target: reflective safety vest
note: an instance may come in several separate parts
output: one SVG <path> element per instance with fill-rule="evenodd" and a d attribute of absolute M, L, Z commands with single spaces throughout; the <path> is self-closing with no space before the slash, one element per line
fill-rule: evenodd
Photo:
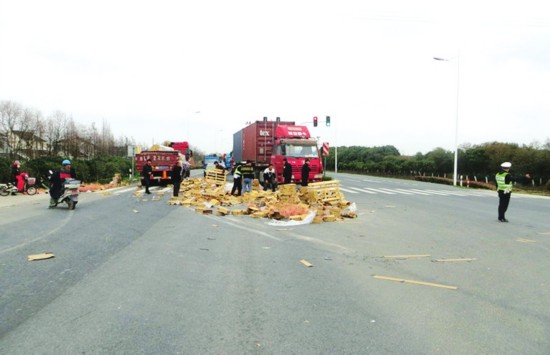
<path fill-rule="evenodd" d="M 497 173 L 495 179 L 496 179 L 497 187 L 497 191 L 504 191 L 504 193 L 510 193 L 512 190 L 512 182 L 511 182 L 507 184 L 505 182 L 506 176 L 510 173 L 506 172 L 501 172 L 503 173 Z"/>
<path fill-rule="evenodd" d="M 238 175 L 238 177 L 241 177 L 242 176 L 242 172 L 241 171 L 242 167 L 241 165 L 237 165 L 234 170 L 234 175 Z"/>

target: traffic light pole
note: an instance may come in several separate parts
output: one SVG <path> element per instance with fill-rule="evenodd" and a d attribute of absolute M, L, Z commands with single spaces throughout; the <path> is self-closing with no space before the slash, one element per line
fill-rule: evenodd
<path fill-rule="evenodd" d="M 335 150 L 335 173 L 339 172 L 338 171 L 338 162 L 337 143 L 336 145 L 337 139 L 337 132 L 336 127 L 334 131 L 335 135 L 335 146 L 334 144 Z M 328 127 L 332 126 L 331 125 L 331 117 L 327 115 L 325 121 L 325 125 Z M 318 127 L 318 117 L 314 115 L 313 120 L 313 127 Z M 326 168 L 326 155 L 324 161 L 324 165 Z M 323 171 L 323 174 L 325 174 L 325 171 Z"/>

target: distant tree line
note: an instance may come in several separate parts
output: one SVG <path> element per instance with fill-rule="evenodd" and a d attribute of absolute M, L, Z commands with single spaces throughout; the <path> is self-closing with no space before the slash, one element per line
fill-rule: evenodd
<path fill-rule="evenodd" d="M 11 164 L 16 160 L 22 162 L 22 170 L 29 172 L 31 176 L 38 178 L 39 184 L 46 184 L 49 170 L 59 169 L 62 159 L 70 159 L 79 179 L 86 182 L 106 182 L 111 181 L 115 173 L 126 175 L 132 166 L 132 159 L 128 157 L 128 146 L 135 144 L 133 140 L 125 137 L 115 139 L 108 125 L 104 121 L 101 128 L 97 128 L 93 122 L 90 126 L 76 123 L 72 117 L 60 111 L 54 112 L 45 118 L 40 111 L 26 107 L 11 101 L 0 101 L 0 182 L 8 182 Z"/>
<path fill-rule="evenodd" d="M 122 174 L 123 178 L 128 176 L 132 167 L 132 158 L 128 156 L 128 146 L 136 146 L 135 140 L 125 137 L 115 139 L 107 123 L 103 122 L 101 128 L 96 127 L 95 122 L 88 126 L 75 122 L 72 116 L 60 111 L 54 112 L 48 116 L 44 116 L 40 111 L 26 107 L 14 101 L 0 101 L 0 183 L 9 182 L 10 168 L 14 161 L 19 160 L 22 164 L 22 170 L 39 179 L 39 185 L 48 183 L 47 179 L 48 171 L 60 168 L 61 160 L 70 159 L 77 173 L 77 178 L 85 182 L 110 182 L 116 173 Z M 203 154 L 200 150 L 189 147 L 201 158 Z M 163 143 L 169 146 L 169 141 Z M 149 149 L 143 145 L 143 150 Z"/>
<path fill-rule="evenodd" d="M 454 167 L 454 151 L 449 151 L 442 148 L 437 148 L 425 154 L 419 153 L 413 156 L 404 156 L 392 145 L 378 147 L 346 146 L 337 148 L 338 171 L 368 174 L 399 176 L 432 176 L 452 179 Z M 529 173 L 535 186 L 545 186 L 550 188 L 550 141 L 543 145 L 520 146 L 514 143 L 506 143 L 492 142 L 478 145 L 462 145 L 458 151 L 458 175 L 471 180 L 493 181 L 495 173 L 499 170 L 500 164 L 505 161 L 513 162 L 512 174 L 522 175 Z M 326 168 L 334 171 L 335 157 L 335 148 L 331 147 L 326 162 Z"/>
<path fill-rule="evenodd" d="M 125 137 L 115 139 L 108 124 L 104 122 L 101 128 L 96 127 L 95 122 L 88 126 L 76 123 L 70 115 L 57 111 L 46 117 L 39 111 L 11 101 L 0 101 L 0 155 L 10 160 L 29 159 L 46 156 L 62 156 L 66 158 L 93 158 L 99 156 L 125 156 L 127 152 L 127 146 L 135 144 L 133 140 Z"/>

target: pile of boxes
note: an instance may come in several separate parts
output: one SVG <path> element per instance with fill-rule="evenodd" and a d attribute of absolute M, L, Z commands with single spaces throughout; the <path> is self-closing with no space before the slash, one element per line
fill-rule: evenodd
<path fill-rule="evenodd" d="M 232 196 L 230 192 L 231 186 L 216 177 L 210 176 L 206 178 L 196 178 L 182 181 L 179 197 L 173 197 L 167 202 L 171 205 L 180 205 L 194 208 L 196 212 L 203 214 L 216 214 L 221 216 L 230 215 L 248 215 L 255 218 L 268 218 L 280 220 L 304 220 L 310 213 L 315 212 L 313 223 L 340 221 L 344 218 L 356 218 L 357 214 L 350 209 L 351 202 L 347 201 L 340 190 L 338 181 L 330 181 L 311 183 L 306 187 L 298 187 L 294 184 L 280 185 L 275 193 L 269 190 L 264 191 L 258 180 L 253 180 L 252 191 L 241 196 Z"/>

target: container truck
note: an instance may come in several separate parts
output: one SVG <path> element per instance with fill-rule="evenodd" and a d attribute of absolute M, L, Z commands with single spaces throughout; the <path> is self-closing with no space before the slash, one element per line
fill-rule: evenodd
<path fill-rule="evenodd" d="M 276 178 L 279 183 L 283 183 L 283 159 L 287 158 L 292 167 L 293 174 L 292 181 L 296 183 L 301 182 L 301 170 L 306 158 L 310 160 L 310 170 L 309 181 L 314 182 L 323 180 L 323 167 L 316 140 L 312 138 L 307 127 L 298 125 L 291 121 L 270 121 L 266 119 L 262 121 L 256 121 L 235 133 L 233 137 L 233 158 L 235 162 L 252 161 L 254 165 L 256 177 L 262 179 L 262 172 L 271 162 L 276 172 Z"/>

